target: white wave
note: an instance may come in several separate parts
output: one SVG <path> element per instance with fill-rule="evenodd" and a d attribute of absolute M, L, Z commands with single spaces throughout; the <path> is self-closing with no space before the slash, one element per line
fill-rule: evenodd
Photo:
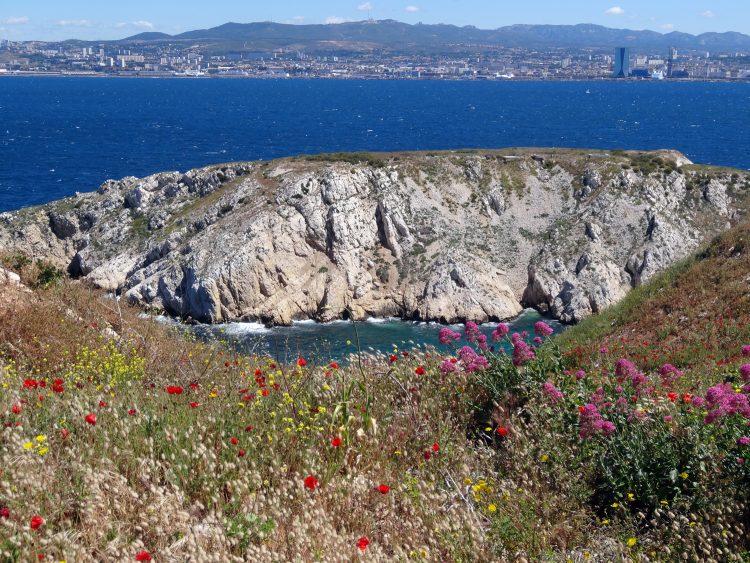
<path fill-rule="evenodd" d="M 270 332 L 270 329 L 261 323 L 245 322 L 239 322 L 237 323 L 229 323 L 222 325 L 220 325 L 222 330 L 227 334 L 239 335 L 244 334 L 260 334 Z"/>
<path fill-rule="evenodd" d="M 381 318 L 373 317 L 368 317 L 365 321 L 365 322 L 373 324 L 377 324 L 386 323 L 386 322 L 399 320 L 398 318 L 394 317 Z"/>

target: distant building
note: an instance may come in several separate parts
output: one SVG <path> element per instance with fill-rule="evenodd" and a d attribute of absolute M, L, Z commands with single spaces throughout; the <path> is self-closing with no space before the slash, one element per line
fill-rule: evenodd
<path fill-rule="evenodd" d="M 615 49 L 614 62 L 614 71 L 612 76 L 615 78 L 619 78 L 628 77 L 630 73 L 630 52 L 629 48 L 623 47 L 619 47 Z"/>
<path fill-rule="evenodd" d="M 674 64 L 677 59 L 678 55 L 677 48 L 671 47 L 669 51 L 668 63 L 667 68 L 667 76 L 671 78 L 673 76 L 674 68 Z"/>

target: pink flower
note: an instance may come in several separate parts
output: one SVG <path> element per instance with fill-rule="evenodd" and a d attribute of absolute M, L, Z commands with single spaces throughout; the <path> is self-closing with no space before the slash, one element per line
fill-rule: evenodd
<path fill-rule="evenodd" d="M 586 372 L 582 370 L 580 370 L 576 372 L 575 376 L 577 381 L 583 380 L 586 376 Z"/>
<path fill-rule="evenodd" d="M 460 340 L 461 336 L 459 333 L 455 332 L 448 328 L 442 328 L 439 332 L 438 339 L 441 344 L 448 345 Z"/>
<path fill-rule="evenodd" d="M 750 364 L 744 364 L 739 367 L 739 372 L 743 380 L 744 381 L 746 382 L 750 381 Z"/>
<path fill-rule="evenodd" d="M 509 325 L 506 323 L 499 323 L 493 331 L 491 336 L 493 341 L 497 341 L 508 334 L 510 329 Z"/>
<path fill-rule="evenodd" d="M 556 386 L 549 382 L 543 383 L 542 389 L 543 393 L 548 397 L 553 404 L 555 404 L 564 398 L 563 394 Z"/>
<path fill-rule="evenodd" d="M 464 335 L 468 342 L 475 342 L 477 338 L 481 333 L 479 327 L 475 322 L 471 321 L 467 321 L 465 325 Z"/>
<path fill-rule="evenodd" d="M 737 441 L 737 444 L 740 446 L 745 446 L 750 445 L 750 437 L 744 436 Z"/>
<path fill-rule="evenodd" d="M 750 357 L 750 345 L 743 345 L 742 348 L 742 355 L 746 357 Z"/>
<path fill-rule="evenodd" d="M 534 326 L 534 332 L 538 337 L 551 335 L 555 331 L 548 324 L 542 321 L 537 321 Z"/>

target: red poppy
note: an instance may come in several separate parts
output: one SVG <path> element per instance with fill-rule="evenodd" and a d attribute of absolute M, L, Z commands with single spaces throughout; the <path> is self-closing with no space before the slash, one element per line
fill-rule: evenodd
<path fill-rule="evenodd" d="M 434 442 L 436 443 L 433 443 L 432 448 L 431 446 L 432 451 L 436 453 L 440 451 L 440 447 L 438 442 Z"/>
<path fill-rule="evenodd" d="M 386 494 L 390 491 L 390 487 L 388 485 L 384 484 L 380 484 L 378 487 L 378 491 L 382 494 Z"/>
<path fill-rule="evenodd" d="M 389 358 L 389 362 L 392 363 L 396 362 L 398 360 L 398 356 L 394 355 L 390 355 Z"/>
<path fill-rule="evenodd" d="M 61 431 L 61 436 L 63 440 L 67 439 L 70 433 L 68 429 L 64 428 Z"/>
<path fill-rule="evenodd" d="M 502 426 L 501 426 L 497 428 L 497 433 L 502 437 L 506 437 L 508 434 L 508 429 Z"/>
<path fill-rule="evenodd" d="M 135 561 L 143 562 L 147 562 L 152 560 L 152 558 L 149 552 L 145 550 L 140 550 L 135 556 Z"/>
<path fill-rule="evenodd" d="M 233 445 L 237 445 L 238 443 L 238 439 L 236 437 L 232 437 L 230 440 Z"/>
<path fill-rule="evenodd" d="M 8 507 L 3 507 L 1 508 L 0 509 L 0 518 L 9 518 L 10 516 L 10 511 Z"/>
<path fill-rule="evenodd" d="M 362 537 L 356 542 L 356 546 L 362 551 L 364 551 L 370 543 L 368 538 L 366 537 Z"/>
<path fill-rule="evenodd" d="M 264 397 L 268 396 L 269 392 L 267 388 L 263 388 L 261 392 L 261 393 Z"/>
<path fill-rule="evenodd" d="M 30 379 L 25 379 L 23 385 L 24 388 L 32 389 L 37 387 L 39 384 L 36 380 Z"/>
<path fill-rule="evenodd" d="M 22 409 L 21 405 L 18 403 L 14 403 L 11 409 L 13 413 L 17 415 L 21 413 Z"/>
<path fill-rule="evenodd" d="M 262 375 L 262 372 L 260 368 L 256 368 L 254 373 L 255 377 L 257 377 Z"/>
<path fill-rule="evenodd" d="M 231 365 L 229 361 L 225 361 L 224 366 L 227 368 L 231 366 L 229 365 Z"/>
<path fill-rule="evenodd" d="M 128 415 L 130 416 L 134 416 L 136 413 L 136 409 L 132 408 L 128 410 Z"/>
<path fill-rule="evenodd" d="M 33 516 L 30 521 L 30 526 L 32 530 L 37 530 L 44 524 L 44 520 L 42 517 L 38 516 Z"/>
<path fill-rule="evenodd" d="M 431 452 L 429 451 L 425 451 L 424 454 L 424 459 L 428 461 L 430 460 L 431 456 Z"/>
<path fill-rule="evenodd" d="M 330 368 L 334 370 L 339 368 L 339 366 L 336 362 L 332 362 L 330 365 Z"/>
<path fill-rule="evenodd" d="M 252 425 L 245 427 L 245 432 L 252 432 L 253 428 L 253 426 Z"/>
<path fill-rule="evenodd" d="M 304 486 L 310 490 L 314 490 L 317 486 L 318 482 L 317 478 L 311 475 L 308 475 L 304 480 Z"/>
<path fill-rule="evenodd" d="M 183 392 L 183 388 L 179 386 L 167 386 L 166 391 L 171 395 L 181 395 Z"/>
<path fill-rule="evenodd" d="M 673 402 L 677 399 L 678 395 L 678 394 L 674 392 L 671 392 L 667 394 L 669 401 Z"/>
<path fill-rule="evenodd" d="M 303 367 L 306 366 L 307 363 L 305 359 L 301 357 L 297 359 L 297 364 L 299 367 Z"/>
<path fill-rule="evenodd" d="M 85 416 L 85 422 L 93 426 L 96 425 L 96 414 L 90 413 Z"/>
<path fill-rule="evenodd" d="M 56 393 L 60 393 L 64 392 L 64 386 L 61 384 L 54 383 L 52 386 L 52 391 Z"/>
<path fill-rule="evenodd" d="M 424 375 L 426 370 L 425 370 L 424 366 L 419 365 L 415 370 L 415 373 L 418 375 Z"/>
<path fill-rule="evenodd" d="M 241 449 L 238 451 L 238 455 L 239 457 L 243 457 L 245 454 L 246 453 L 245 450 Z"/>
<path fill-rule="evenodd" d="M 198 403 L 196 402 L 192 402 L 188 405 L 192 408 L 196 408 L 198 407 Z"/>
<path fill-rule="evenodd" d="M 102 401 L 99 402 L 99 407 L 104 408 L 108 406 L 107 402 L 102 400 Z"/>
<path fill-rule="evenodd" d="M 189 386 L 191 390 L 195 390 L 199 389 L 200 385 L 197 383 L 190 383 Z"/>
<path fill-rule="evenodd" d="M 334 447 L 338 447 L 342 444 L 342 440 L 340 437 L 336 436 L 331 441 L 331 445 Z"/>

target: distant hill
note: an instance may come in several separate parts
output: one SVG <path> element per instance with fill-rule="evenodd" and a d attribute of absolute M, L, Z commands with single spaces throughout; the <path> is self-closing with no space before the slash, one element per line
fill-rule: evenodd
<path fill-rule="evenodd" d="M 693 35 L 679 32 L 663 33 L 645 30 L 614 29 L 592 24 L 564 25 L 512 25 L 493 30 L 484 30 L 471 26 L 461 27 L 443 24 L 428 25 L 420 24 L 413 25 L 393 20 L 381 20 L 329 24 L 295 25 L 268 22 L 246 23 L 227 23 L 214 28 L 191 31 L 172 36 L 161 33 L 144 33 L 124 39 L 122 43 L 145 42 L 192 42 L 214 47 L 247 50 L 278 48 L 297 48 L 312 51 L 329 51 L 345 49 L 362 50 L 383 49 L 388 50 L 453 49 L 469 45 L 541 48 L 611 48 L 617 46 L 629 46 L 664 50 L 670 46 L 690 50 L 731 51 L 750 50 L 750 36 L 734 32 Z"/>

